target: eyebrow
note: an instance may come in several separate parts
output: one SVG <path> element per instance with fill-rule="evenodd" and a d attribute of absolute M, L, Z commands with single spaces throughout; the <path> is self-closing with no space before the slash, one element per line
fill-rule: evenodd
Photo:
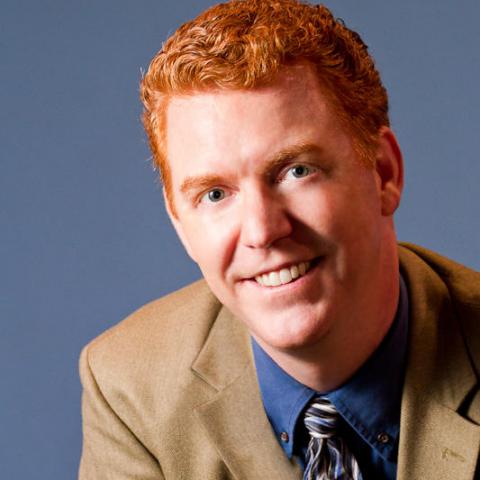
<path fill-rule="evenodd" d="M 263 176 L 270 176 L 272 172 L 282 166 L 286 163 L 296 159 L 301 155 L 321 152 L 321 148 L 317 145 L 310 143 L 300 143 L 285 148 L 274 154 L 266 163 L 261 166 L 259 173 Z M 225 182 L 225 178 L 217 174 L 206 174 L 203 175 L 187 177 L 182 183 L 180 187 L 180 191 L 185 194 L 193 190 L 202 190 L 215 185 L 221 184 Z"/>
<path fill-rule="evenodd" d="M 185 194 L 193 190 L 197 190 L 204 189 L 217 184 L 221 184 L 226 180 L 222 177 L 216 174 L 207 174 L 193 177 L 187 177 L 182 183 L 180 187 L 180 191 Z"/>
<path fill-rule="evenodd" d="M 262 165 L 259 173 L 263 176 L 268 176 L 279 168 L 285 164 L 294 160 L 303 155 L 315 153 L 319 154 L 323 150 L 318 145 L 310 143 L 300 143 L 285 148 L 274 154 L 266 163 Z"/>

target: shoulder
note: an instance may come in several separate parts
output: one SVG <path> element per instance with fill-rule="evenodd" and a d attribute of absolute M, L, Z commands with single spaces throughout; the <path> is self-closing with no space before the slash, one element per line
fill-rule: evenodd
<path fill-rule="evenodd" d="M 411 274 L 415 275 L 419 274 L 427 278 L 431 278 L 435 277 L 442 281 L 448 290 L 451 298 L 456 304 L 461 304 L 467 306 L 471 306 L 473 312 L 480 312 L 480 273 L 439 254 L 422 247 L 413 244 L 405 243 L 401 243 L 399 249 L 401 266 Z"/>
<path fill-rule="evenodd" d="M 96 383 L 103 386 L 107 391 L 109 387 L 122 389 L 122 385 L 136 386 L 141 390 L 144 385 L 150 384 L 153 375 L 166 391 L 182 383 L 178 373 L 187 371 L 200 350 L 221 307 L 220 303 L 211 292 L 205 281 L 201 280 L 173 293 L 145 305 L 130 315 L 125 319 L 93 340 L 83 349 L 80 366 L 81 374 L 87 372 L 94 376 Z"/>
<path fill-rule="evenodd" d="M 399 247 L 400 264 L 405 274 L 415 282 L 419 280 L 429 288 L 444 291 L 444 297 L 448 299 L 454 311 L 460 331 L 478 371 L 480 370 L 480 273 L 448 258 L 422 247 L 408 243 L 402 243 Z"/>
<path fill-rule="evenodd" d="M 409 243 L 400 243 L 400 258 L 406 263 L 412 263 L 413 257 L 427 265 L 449 285 L 451 291 L 463 301 L 469 303 L 480 305 L 480 273 L 448 258 L 437 253 L 420 246 Z"/>

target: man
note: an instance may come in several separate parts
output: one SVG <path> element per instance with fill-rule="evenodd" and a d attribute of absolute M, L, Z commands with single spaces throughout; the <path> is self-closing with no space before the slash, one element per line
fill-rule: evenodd
<path fill-rule="evenodd" d="M 142 83 L 146 130 L 163 180 L 166 203 L 172 222 L 189 255 L 199 266 L 205 279 L 144 307 L 87 346 L 82 355 L 84 446 L 80 469 L 80 479 L 344 479 L 474 479 L 480 443 L 480 396 L 478 389 L 480 315 L 479 274 L 417 246 L 397 246 L 393 220 L 403 186 L 402 155 L 389 125 L 387 95 L 365 45 L 324 7 L 287 0 L 235 0 L 208 10 L 179 29 L 155 57 Z"/>

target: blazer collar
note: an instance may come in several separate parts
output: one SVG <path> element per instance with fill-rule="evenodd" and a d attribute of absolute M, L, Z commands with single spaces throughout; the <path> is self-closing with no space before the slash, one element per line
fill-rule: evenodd
<path fill-rule="evenodd" d="M 202 424 L 209 438 L 215 445 L 222 459 L 234 477 L 239 479 L 252 478 L 273 478 L 281 480 L 297 480 L 302 478 L 301 468 L 293 461 L 289 461 L 277 441 L 264 410 L 254 366 L 249 333 L 240 321 L 234 319 L 227 309 L 222 308 L 203 347 L 192 366 L 193 371 L 216 390 L 212 399 L 196 408 L 195 412 L 198 419 Z"/>
<path fill-rule="evenodd" d="M 400 249 L 401 267 L 408 286 L 410 310 L 409 337 L 409 348 L 405 381 L 402 398 L 398 472 L 398 480 L 414 479 L 433 480 L 460 478 L 467 480 L 473 479 L 480 446 L 480 428 L 457 413 L 463 401 L 476 386 L 477 380 L 466 351 L 448 289 L 443 280 L 416 255 L 406 249 Z"/>

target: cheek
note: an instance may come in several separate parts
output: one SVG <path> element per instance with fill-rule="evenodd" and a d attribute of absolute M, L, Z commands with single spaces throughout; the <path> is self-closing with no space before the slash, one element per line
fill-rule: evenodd
<path fill-rule="evenodd" d="M 299 223 L 305 227 L 314 234 L 322 236 L 327 240 L 330 236 L 334 236 L 340 232 L 343 228 L 348 214 L 348 207 L 345 203 L 345 196 L 335 191 L 331 191 L 318 185 L 315 185 L 300 194 L 295 196 L 289 200 L 289 210 Z"/>
<path fill-rule="evenodd" d="M 324 242 L 326 250 L 332 252 L 336 251 L 337 268 L 339 276 L 344 276 L 349 265 L 356 257 L 358 262 L 365 251 L 377 243 L 379 235 L 379 222 L 380 216 L 377 212 L 378 206 L 370 194 L 362 189 L 349 188 L 336 185 L 336 188 L 319 188 L 311 192 L 301 200 L 296 201 L 292 209 L 296 212 L 297 218 L 311 235 L 313 235 L 317 242 Z"/>
<path fill-rule="evenodd" d="M 332 220 L 332 228 L 331 232 L 337 245 L 339 265 L 342 277 L 356 277 L 359 272 L 366 271 L 377 262 L 376 258 L 381 249 L 382 231 L 382 218 L 376 210 L 377 206 L 364 196 L 357 196 L 344 203 L 341 209 L 337 203 L 336 215 Z"/>
<path fill-rule="evenodd" d="M 231 224 L 227 221 L 200 218 L 190 224 L 188 230 L 188 236 L 190 247 L 199 267 L 206 278 L 214 278 L 219 275 L 224 275 L 231 261 L 234 249 L 234 245 L 235 231 Z"/>

